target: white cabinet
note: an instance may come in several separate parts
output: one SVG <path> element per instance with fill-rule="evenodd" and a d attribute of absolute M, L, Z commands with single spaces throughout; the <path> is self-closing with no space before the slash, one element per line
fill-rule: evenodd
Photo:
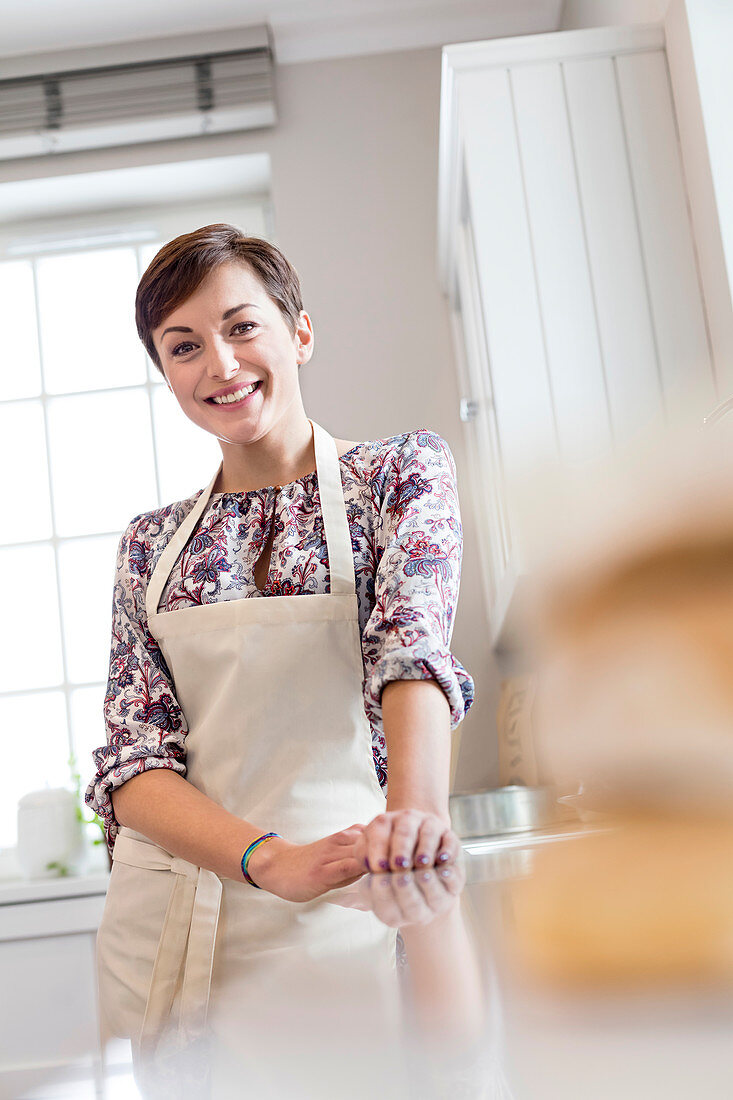
<path fill-rule="evenodd" d="M 98 1017 L 95 960 L 95 936 L 104 905 L 108 874 L 101 874 L 32 882 L 1 882 L 0 888 L 0 1097 L 50 1096 L 102 1097 L 104 1092 Z"/>
<path fill-rule="evenodd" d="M 522 554 L 506 488 L 514 478 L 545 458 L 576 464 L 598 457 L 635 438 L 680 406 L 700 421 L 718 398 L 665 54 L 663 27 L 647 26 L 572 31 L 450 46 L 443 49 L 440 151 L 439 261 L 442 284 L 450 303 L 472 475 L 471 494 L 482 531 L 484 582 L 492 640 L 507 645 L 511 637 L 511 609 L 523 571 Z"/>

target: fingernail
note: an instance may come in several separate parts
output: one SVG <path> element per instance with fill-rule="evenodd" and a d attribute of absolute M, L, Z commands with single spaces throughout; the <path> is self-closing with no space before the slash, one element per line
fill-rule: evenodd
<path fill-rule="evenodd" d="M 408 864 L 408 860 L 403 856 L 399 856 L 395 858 L 395 863 L 400 867 L 406 867 Z"/>
<path fill-rule="evenodd" d="M 379 862 L 379 867 L 384 870 L 388 870 L 389 868 L 389 861 L 385 859 L 380 859 Z"/>
<path fill-rule="evenodd" d="M 452 877 L 452 869 L 448 867 L 444 867 L 439 870 L 439 875 L 444 878 Z"/>
<path fill-rule="evenodd" d="M 438 861 L 442 863 L 448 860 L 450 857 L 448 852 L 441 852 L 438 856 Z"/>
<path fill-rule="evenodd" d="M 423 871 L 420 877 L 422 881 L 427 881 L 431 879 L 432 875 L 433 874 L 429 871 Z"/>
<path fill-rule="evenodd" d="M 370 867 L 369 863 L 368 858 L 365 857 L 364 862 L 366 869 L 370 871 L 371 870 Z"/>
<path fill-rule="evenodd" d="M 404 885 L 408 884 L 411 880 L 411 875 L 402 873 L 398 878 L 397 881 L 399 885 Z"/>
<path fill-rule="evenodd" d="M 425 864 L 429 863 L 429 856 L 426 854 L 422 854 L 417 857 L 416 862 L 421 865 L 425 865 Z"/>

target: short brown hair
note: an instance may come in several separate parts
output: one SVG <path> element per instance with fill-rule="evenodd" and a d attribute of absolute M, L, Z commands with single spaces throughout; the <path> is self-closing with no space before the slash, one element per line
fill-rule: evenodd
<path fill-rule="evenodd" d="M 161 248 L 149 264 L 138 285 L 135 302 L 135 317 L 138 334 L 156 368 L 163 374 L 160 358 L 153 342 L 152 333 L 169 314 L 193 294 L 212 270 L 225 262 L 242 262 L 250 266 L 272 300 L 277 304 L 291 332 L 295 333 L 303 306 L 298 273 L 279 249 L 265 239 L 245 236 L 234 226 L 224 223 L 215 223 L 176 237 Z"/>

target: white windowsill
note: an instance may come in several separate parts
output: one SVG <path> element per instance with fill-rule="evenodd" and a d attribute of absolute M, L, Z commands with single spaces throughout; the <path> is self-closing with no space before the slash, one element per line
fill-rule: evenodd
<path fill-rule="evenodd" d="M 89 855 L 86 872 L 50 878 L 29 879 L 22 876 L 17 866 L 14 849 L 1 849 L 0 854 L 0 905 L 4 905 L 106 894 L 109 877 L 106 861 L 106 853 L 95 849 Z"/>

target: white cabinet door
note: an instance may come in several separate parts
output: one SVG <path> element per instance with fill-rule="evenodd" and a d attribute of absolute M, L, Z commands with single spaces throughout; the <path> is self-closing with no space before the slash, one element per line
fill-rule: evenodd
<path fill-rule="evenodd" d="M 0 1096 L 23 1097 L 27 1095 L 97 1097 L 102 1096 L 102 1063 L 99 1032 L 95 956 L 96 931 L 104 904 L 104 893 L 0 904 Z"/>
<path fill-rule="evenodd" d="M 89 1060 L 99 1053 L 94 958 L 94 935 L 90 933 L 75 934 L 9 941 L 0 944 L 0 972 L 4 992 L 0 1012 L 0 1066 L 3 1070 L 41 1064 L 61 1064 Z"/>
<path fill-rule="evenodd" d="M 463 337 L 456 343 L 466 379 L 460 383 L 475 406 L 473 420 L 466 422 L 478 468 L 472 478 L 474 504 L 486 530 L 483 538 L 489 620 L 494 643 L 505 644 L 507 617 L 523 566 L 521 546 L 506 487 L 546 461 L 585 464 L 639 437 L 674 411 L 699 421 L 716 401 L 715 377 L 691 225 L 661 27 L 626 27 L 565 32 L 446 47 L 443 52 L 439 233 L 441 278 Z"/>

